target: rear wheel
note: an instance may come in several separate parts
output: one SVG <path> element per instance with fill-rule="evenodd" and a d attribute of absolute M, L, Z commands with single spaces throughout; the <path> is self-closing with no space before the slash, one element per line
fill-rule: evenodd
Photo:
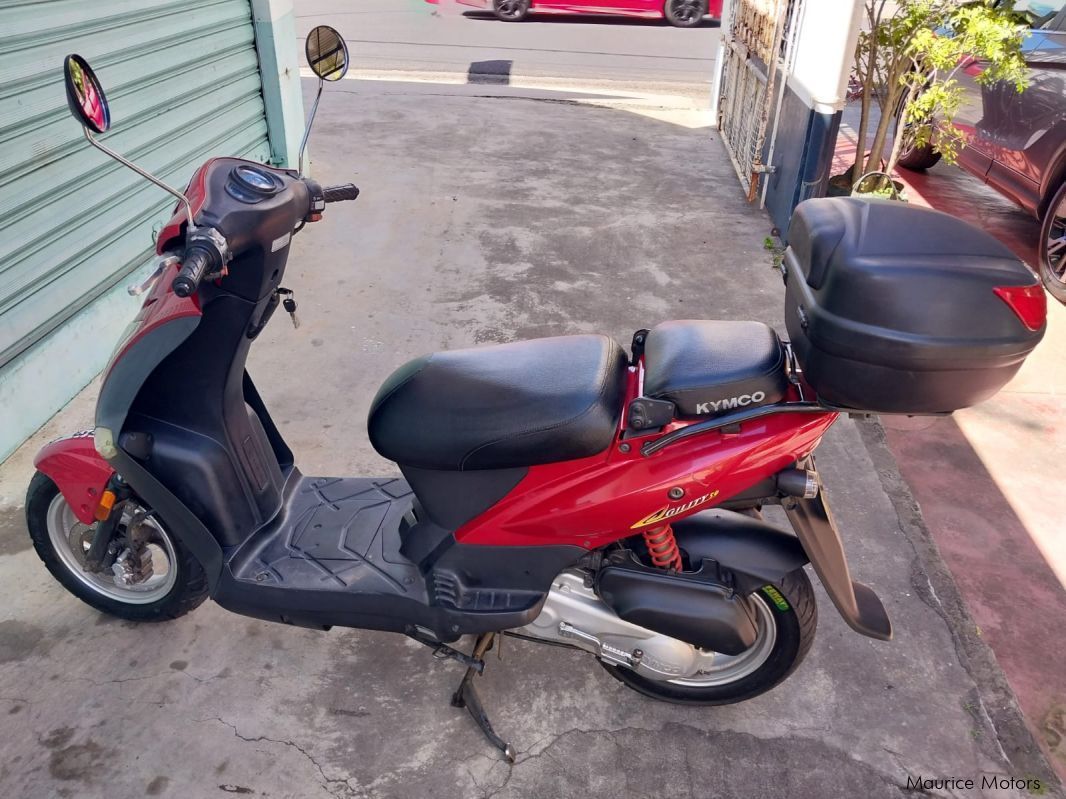
<path fill-rule="evenodd" d="M 530 0 L 494 0 L 493 5 L 493 12 L 499 20 L 515 22 L 524 20 L 528 16 L 531 4 Z"/>
<path fill-rule="evenodd" d="M 694 676 L 682 679 L 658 681 L 639 674 L 628 668 L 601 663 L 606 670 L 625 685 L 651 698 L 674 703 L 697 705 L 723 705 L 747 700 L 766 692 L 787 678 L 801 663 L 813 642 L 817 624 L 817 611 L 812 585 L 802 568 L 788 574 L 777 584 L 767 585 L 749 596 L 758 621 L 758 633 L 755 643 L 746 651 L 734 656 L 715 654 L 709 657 L 708 665 Z"/>
<path fill-rule="evenodd" d="M 1041 229 L 1039 247 L 1039 271 L 1042 282 L 1050 294 L 1062 303 L 1066 303 L 1066 182 L 1053 195 L 1045 214 Z"/>
<path fill-rule="evenodd" d="M 707 0 L 666 0 L 663 10 L 664 16 L 671 25 L 682 28 L 691 28 L 699 25 L 708 11 L 708 5 Z"/>
<path fill-rule="evenodd" d="M 26 503 L 28 529 L 37 553 L 54 578 L 73 594 L 97 610 L 129 621 L 159 621 L 177 618 L 194 609 L 207 598 L 208 588 L 204 572 L 198 561 L 157 518 L 150 516 L 141 523 L 135 536 L 130 535 L 129 525 L 144 508 L 134 500 L 128 501 L 113 539 L 113 556 L 109 567 L 99 571 L 85 569 L 86 555 L 96 527 L 79 521 L 53 481 L 38 471 L 30 483 Z"/>

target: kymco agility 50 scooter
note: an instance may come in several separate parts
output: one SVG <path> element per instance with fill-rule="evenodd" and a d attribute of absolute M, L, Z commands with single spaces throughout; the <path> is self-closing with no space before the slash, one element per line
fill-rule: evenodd
<path fill-rule="evenodd" d="M 184 193 L 163 185 L 95 140 L 111 126 L 106 94 L 86 60 L 71 54 L 63 65 L 69 102 L 89 141 L 180 198 L 173 217 L 158 237 L 158 269 L 141 287 L 146 299 L 106 367 L 93 429 L 44 446 L 27 497 L 28 526 L 38 552 L 53 576 L 78 597 L 103 612 L 144 622 L 177 618 L 210 597 L 228 610 L 262 619 L 325 629 L 333 625 L 403 633 L 468 667 L 452 701 L 467 708 L 490 740 L 512 760 L 515 751 L 494 732 L 472 686 L 495 636 L 501 633 L 587 651 L 623 684 L 655 699 L 694 704 L 726 704 L 756 696 L 787 678 L 810 648 L 816 625 L 815 597 L 804 567 L 809 562 L 844 620 L 857 632 L 886 641 L 892 630 L 883 605 L 871 589 L 853 580 L 811 454 L 841 410 L 942 414 L 987 397 L 1008 380 L 1043 333 L 1043 294 L 1032 272 L 981 232 L 931 211 L 849 199 L 807 201 L 796 212 L 784 265 L 789 345 L 768 326 L 753 322 L 672 321 L 635 333 L 629 353 L 605 335 L 570 335 L 427 355 L 401 367 L 385 381 L 372 404 L 367 427 L 374 448 L 398 465 L 402 478 L 303 476 L 244 367 L 249 349 L 279 306 L 294 312 L 292 292 L 282 286 L 291 237 L 322 217 L 329 204 L 358 197 L 354 185 L 324 188 L 299 172 L 227 157 L 209 160 L 196 171 Z M 307 61 L 322 83 L 343 77 L 349 56 L 339 33 L 320 26 L 307 39 Z M 783 504 L 796 535 L 763 523 L 761 506 Z M 903 263 L 890 243 L 905 228 L 909 253 Z M 464 635 L 477 636 L 470 655 L 450 646 Z M 966 304 L 960 311 L 942 300 L 955 294 Z M 935 314 L 914 298 L 936 298 Z"/>

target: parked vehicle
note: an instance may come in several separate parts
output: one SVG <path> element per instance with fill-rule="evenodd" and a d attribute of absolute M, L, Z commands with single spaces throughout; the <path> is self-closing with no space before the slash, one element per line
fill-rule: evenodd
<path fill-rule="evenodd" d="M 1066 83 L 1061 79 L 1066 65 L 1066 0 L 1018 0 L 1013 7 L 1032 28 L 1022 47 L 1029 70 L 1030 85 L 1020 94 L 1012 84 L 1001 82 L 986 86 L 976 82 L 984 66 L 978 60 L 969 61 L 955 74 L 967 97 L 954 122 L 968 140 L 957 160 L 961 166 L 1042 221 L 1038 250 L 1039 271 L 1044 285 L 1055 298 L 1066 304 Z M 927 169 L 939 162 L 940 154 L 928 146 L 904 152 L 899 165 L 911 169 Z"/>
<path fill-rule="evenodd" d="M 720 20 L 723 0 L 585 0 L 581 2 L 567 2 L 563 0 L 455 0 L 459 4 L 494 13 L 497 18 L 504 21 L 523 21 L 533 14 L 592 15 L 605 15 L 657 19 L 666 19 L 671 25 L 684 28 L 697 27 L 707 15 Z M 434 4 L 439 0 L 426 0 Z"/>
<path fill-rule="evenodd" d="M 794 671 L 811 646 L 818 618 L 807 562 L 848 626 L 877 640 L 891 638 L 891 622 L 875 591 L 852 578 L 812 453 L 842 411 L 945 413 L 989 397 L 1011 377 L 1045 332 L 1044 292 L 1028 268 L 982 231 L 932 210 L 848 198 L 809 200 L 796 213 L 783 263 L 789 344 L 763 323 L 678 320 L 635 332 L 629 352 L 604 335 L 569 335 L 425 355 L 399 368 L 381 387 L 368 414 L 369 440 L 404 476 L 305 477 L 245 368 L 248 351 L 280 305 L 296 320 L 293 293 L 283 285 L 291 238 L 359 191 L 351 184 L 325 188 L 299 172 L 227 157 L 202 164 L 183 193 L 141 173 L 181 199 L 157 239 L 158 269 L 139 287 L 145 303 L 117 345 L 100 388 L 94 427 L 43 447 L 27 496 L 27 524 L 36 550 L 55 579 L 93 608 L 132 621 L 179 618 L 209 597 L 229 610 L 257 618 L 322 629 L 336 626 L 400 632 L 467 667 L 453 702 L 468 709 L 489 739 L 512 761 L 515 750 L 493 731 L 472 684 L 499 633 L 588 652 L 627 687 L 661 701 L 709 705 L 742 701 L 771 689 Z M 91 143 L 111 125 L 106 96 L 89 64 L 74 54 L 64 63 L 69 103 Z M 343 39 L 330 28 L 316 28 L 307 39 L 308 64 L 323 80 L 342 77 L 348 62 Z M 781 504 L 796 535 L 764 523 L 761 508 Z M 469 655 L 452 646 L 463 635 L 477 636 Z M 900 236 L 907 238 L 906 255 L 894 254 Z"/>

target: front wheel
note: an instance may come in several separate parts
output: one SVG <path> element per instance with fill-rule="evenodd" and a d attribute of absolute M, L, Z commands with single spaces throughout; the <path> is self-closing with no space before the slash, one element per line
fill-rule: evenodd
<path fill-rule="evenodd" d="M 39 471 L 30 482 L 26 503 L 27 524 L 36 552 L 55 579 L 74 595 L 97 610 L 129 621 L 159 621 L 177 618 L 194 609 L 208 597 L 206 577 L 198 561 L 153 515 L 136 524 L 145 509 L 132 499 L 127 502 L 113 539 L 108 567 L 95 572 L 86 569 L 86 556 L 96 527 L 79 521 L 54 482 Z M 129 528 L 132 523 L 138 529 L 135 535 Z"/>
<path fill-rule="evenodd" d="M 600 662 L 610 674 L 629 687 L 651 698 L 674 703 L 696 705 L 725 705 L 750 699 L 771 689 L 788 677 L 802 662 L 813 642 L 817 624 L 817 612 L 814 591 L 806 574 L 802 568 L 786 575 L 779 583 L 765 586 L 749 596 L 758 620 L 758 636 L 751 648 L 735 656 L 709 653 L 708 667 L 696 675 L 682 679 L 658 681 L 641 675 L 628 668 Z"/>
<path fill-rule="evenodd" d="M 666 0 L 663 10 L 664 17 L 673 26 L 683 28 L 690 28 L 698 26 L 708 12 L 708 5 L 707 0 Z"/>
<path fill-rule="evenodd" d="M 1041 227 L 1039 246 L 1039 269 L 1041 280 L 1050 294 L 1060 302 L 1066 304 L 1066 183 L 1062 184 L 1053 196 L 1047 208 Z"/>
<path fill-rule="evenodd" d="M 493 11 L 496 17 L 503 21 L 515 22 L 522 21 L 528 16 L 531 4 L 530 0 L 494 0 L 493 5 Z"/>

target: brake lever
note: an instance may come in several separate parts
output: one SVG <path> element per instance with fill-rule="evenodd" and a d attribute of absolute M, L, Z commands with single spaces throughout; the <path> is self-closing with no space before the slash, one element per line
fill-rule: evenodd
<path fill-rule="evenodd" d="M 181 259 L 175 254 L 166 254 L 155 258 L 156 267 L 141 283 L 128 286 L 127 291 L 130 296 L 139 296 L 151 290 L 156 282 L 169 267 L 179 264 Z"/>

